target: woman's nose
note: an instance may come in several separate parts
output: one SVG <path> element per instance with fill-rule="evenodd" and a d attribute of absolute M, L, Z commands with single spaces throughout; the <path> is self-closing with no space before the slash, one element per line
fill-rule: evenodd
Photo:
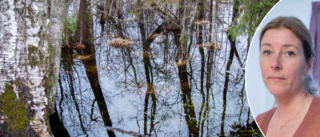
<path fill-rule="evenodd" d="M 273 57 L 273 59 L 271 64 L 271 68 L 277 70 L 282 69 L 282 65 L 280 56 L 276 55 Z"/>

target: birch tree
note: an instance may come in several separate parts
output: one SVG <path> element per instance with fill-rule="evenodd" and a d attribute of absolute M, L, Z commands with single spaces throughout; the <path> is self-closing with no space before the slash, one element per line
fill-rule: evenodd
<path fill-rule="evenodd" d="M 51 136 L 49 124 L 49 115 L 53 112 L 55 104 L 56 85 L 58 77 L 58 73 L 60 61 L 60 51 L 62 28 L 62 22 L 64 3 L 62 0 L 51 1 L 33 0 L 4 0 L 0 2 L 0 60 L 0 101 L 0 136 Z"/>

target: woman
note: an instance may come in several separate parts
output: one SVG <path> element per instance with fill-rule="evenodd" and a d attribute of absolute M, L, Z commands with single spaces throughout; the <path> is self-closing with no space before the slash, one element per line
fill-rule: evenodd
<path fill-rule="evenodd" d="M 295 136 L 299 137 L 320 136 L 320 98 L 315 96 L 318 89 L 309 72 L 312 66 L 314 54 L 313 44 L 311 34 L 301 21 L 294 17 L 278 17 L 269 22 L 263 29 L 260 35 L 260 63 L 263 80 L 270 93 L 275 97 L 276 107 L 257 116 L 256 120 L 264 135 L 271 137 L 287 137 Z"/>

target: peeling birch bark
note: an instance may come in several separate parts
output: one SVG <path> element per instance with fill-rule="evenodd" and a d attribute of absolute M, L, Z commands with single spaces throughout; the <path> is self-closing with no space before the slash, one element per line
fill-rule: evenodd
<path fill-rule="evenodd" d="M 60 47 L 62 39 L 62 12 L 63 6 L 55 7 L 55 6 L 63 3 L 61 1 L 31 0 L 2 0 L 0 6 L 0 62 L 0 98 L 2 98 L 0 105 L 0 116 L 4 119 L 0 119 L 0 126 L 8 128 L 7 132 L 1 132 L 0 134 L 11 135 L 18 135 L 22 134 L 26 136 L 51 136 L 48 120 L 49 115 L 52 111 L 54 106 L 56 90 L 56 86 L 60 61 Z M 4 104 L 9 104 L 13 102 L 19 102 L 25 109 L 23 118 L 24 120 L 25 128 L 9 123 L 15 120 L 15 116 L 9 117 L 9 110 L 4 107 Z M 7 96 L 3 93 L 14 91 L 16 99 L 11 100 L 12 102 L 3 102 Z M 14 113 L 23 113 L 15 110 L 10 110 Z"/>

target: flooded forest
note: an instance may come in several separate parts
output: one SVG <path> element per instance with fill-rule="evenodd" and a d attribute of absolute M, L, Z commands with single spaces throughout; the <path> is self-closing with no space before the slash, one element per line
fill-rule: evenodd
<path fill-rule="evenodd" d="M 66 14 L 62 19 L 63 29 L 60 64 L 56 95 L 53 101 L 43 99 L 47 105 L 53 105 L 53 110 L 49 117 L 50 131 L 54 136 L 88 137 L 117 136 L 150 136 L 154 137 L 175 136 L 191 137 L 224 136 L 262 136 L 255 123 L 248 104 L 245 87 L 245 71 L 246 59 L 251 39 L 256 28 L 268 11 L 278 1 L 274 0 L 261 0 L 257 2 L 253 0 L 63 0 Z M 3 120 L 9 117 L 2 106 L 6 96 L 0 87 L 0 127 Z M 28 15 L 37 11 L 28 7 L 25 11 Z M 5 91 L 10 91 L 11 87 L 6 85 Z M 33 53 L 29 44 L 28 54 Z M 52 73 L 44 76 L 53 77 Z M 0 130 L 0 135 L 7 133 Z M 36 48 L 37 54 L 42 52 Z M 5 81 L 3 76 L 0 81 Z M 27 60 L 33 60 L 30 56 Z M 60 59 L 52 59 L 56 62 Z M 52 12 L 52 16 L 56 13 Z"/>
<path fill-rule="evenodd" d="M 238 22 L 234 19 L 240 13 L 238 5 L 234 6 L 234 1 L 199 0 L 195 1 L 169 0 L 147 1 L 140 0 L 116 1 L 111 0 L 103 1 L 97 1 L 75 0 L 68 3 L 68 16 L 66 22 L 67 27 L 64 32 L 66 38 L 62 49 L 59 84 L 56 102 L 56 111 L 65 128 L 71 136 L 123 136 L 130 134 L 157 136 L 225 136 L 241 134 L 240 129 L 250 135 L 260 133 L 249 123 L 254 122 L 247 101 L 244 82 L 245 64 L 250 39 L 247 35 L 235 38 L 227 34 L 228 27 Z"/>

